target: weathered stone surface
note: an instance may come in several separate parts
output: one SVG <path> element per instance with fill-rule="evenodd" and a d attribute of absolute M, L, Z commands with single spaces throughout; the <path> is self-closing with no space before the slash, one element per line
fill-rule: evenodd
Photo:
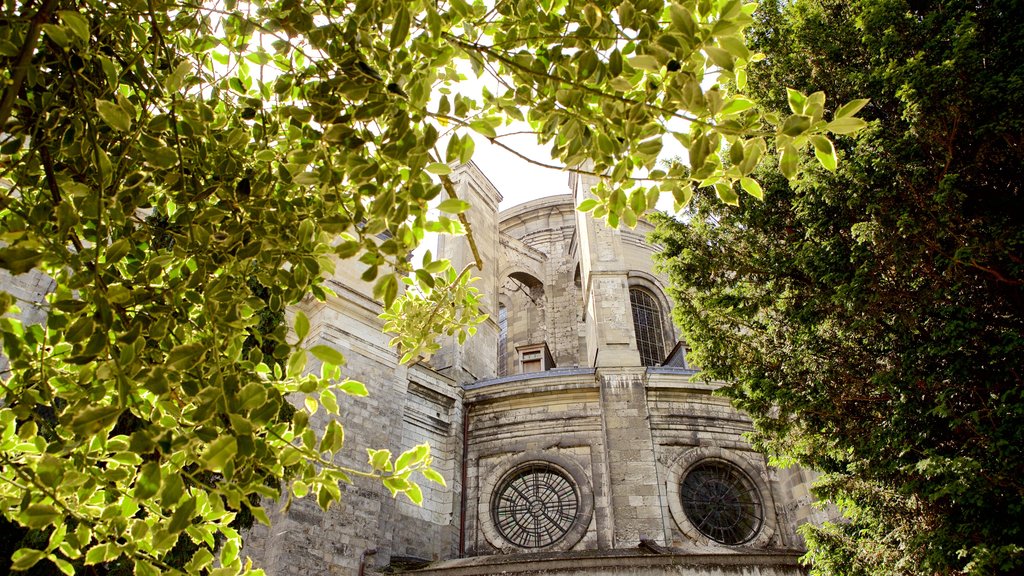
<path fill-rule="evenodd" d="M 690 554 L 682 555 L 674 553 L 654 554 L 635 548 L 627 550 L 573 553 L 548 553 L 470 558 L 439 563 L 408 573 L 420 576 L 471 576 L 497 574 L 530 574 L 550 576 L 576 575 L 581 574 L 603 576 L 659 576 L 663 575 L 696 576 L 798 576 L 806 574 L 795 554 L 752 554 L 736 555 Z"/>
<path fill-rule="evenodd" d="M 595 182 L 592 177 L 570 177 L 569 193 L 536 200 L 498 213 L 499 192 L 472 163 L 452 172 L 458 194 L 473 205 L 467 214 L 484 269 L 476 272 L 489 320 L 461 347 L 451 338 L 427 365 L 402 366 L 383 333 L 370 286 L 357 280 L 364 266 L 355 261 L 337 261 L 337 274 L 327 282 L 337 296 L 325 302 L 305 301 L 299 306 L 312 321 L 308 344 L 330 344 L 347 357 L 346 374 L 367 384 L 369 398 L 344 398 L 340 420 L 345 425 L 347 449 L 337 459 L 346 466 L 364 467 L 366 447 L 387 448 L 396 453 L 428 441 L 437 468 L 448 486 L 424 485 L 424 506 L 393 498 L 381 484 L 362 478 L 343 488 L 343 501 L 324 514 L 311 499 L 295 500 L 287 511 L 271 505 L 272 528 L 256 526 L 246 534 L 244 552 L 272 576 L 346 575 L 388 567 L 434 563 L 416 574 L 656 574 L 777 576 L 803 574 L 795 559 L 802 544 L 795 529 L 802 522 L 820 522 L 835 513 L 811 508 L 813 471 L 773 469 L 744 439 L 751 421 L 714 392 L 722 383 L 690 380 L 694 370 L 641 365 L 629 289 L 642 287 L 659 306 L 665 356 L 679 340 L 669 320 L 664 278 L 652 269 L 653 248 L 644 241 L 650 226 L 642 221 L 635 230 L 614 230 L 573 209 Z M 542 462 L 567 478 L 579 502 L 569 531 L 546 547 L 526 549 L 509 542 L 498 527 L 493 511 L 501 484 L 512 472 Z M 717 543 L 691 524 L 682 508 L 679 485 L 693 466 L 706 461 L 723 461 L 750 480 L 763 516 L 754 535 L 737 547 Z M 11 277 L 0 272 L 0 287 L 17 296 L 25 323 L 45 322 L 44 298 L 52 282 L 40 273 Z M 462 268 L 474 260 L 465 238 L 447 238 L 435 253 Z M 542 350 L 545 344 L 555 366 L 551 370 L 527 374 L 518 350 Z M 497 310 L 500 303 L 508 312 L 505 354 L 499 358 Z M 322 410 L 310 420 L 322 430 L 329 418 Z"/>

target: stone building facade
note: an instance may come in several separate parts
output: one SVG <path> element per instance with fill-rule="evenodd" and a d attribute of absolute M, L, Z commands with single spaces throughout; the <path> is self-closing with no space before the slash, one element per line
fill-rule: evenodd
<path fill-rule="evenodd" d="M 697 379 L 670 319 L 664 277 L 653 271 L 646 222 L 631 230 L 614 230 L 573 209 L 595 183 L 586 177 L 570 177 L 569 193 L 543 198 L 499 212 L 500 194 L 474 164 L 467 164 L 452 173 L 461 197 L 473 204 L 467 215 L 485 265 L 480 283 L 490 320 L 463 347 L 449 341 L 426 365 L 402 366 L 380 331 L 379 307 L 365 286 L 345 280 L 359 277 L 357 266 L 344 262 L 331 284 L 339 298 L 303 306 L 313 325 L 310 342 L 334 345 L 348 357 L 348 372 L 367 383 L 372 396 L 348 403 L 340 417 L 350 446 L 387 447 L 397 452 L 427 440 L 449 487 L 426 486 L 423 508 L 392 498 L 382 486 L 366 480 L 344 487 L 342 504 L 322 514 L 312 502 L 297 502 L 268 529 L 256 527 L 248 537 L 245 551 L 273 575 L 350 574 L 406 570 L 421 574 L 800 574 L 797 526 L 822 514 L 810 506 L 810 473 L 797 469 L 775 469 L 742 438 L 751 421 L 713 393 L 721 384 Z M 472 258 L 464 239 L 445 239 L 437 251 L 460 268 Z M 359 466 L 364 456 L 352 449 L 344 464 Z"/>
<path fill-rule="evenodd" d="M 664 278 L 653 270 L 646 222 L 633 229 L 612 229 L 574 209 L 596 182 L 586 177 L 570 177 L 568 193 L 546 197 L 499 212 L 500 194 L 473 163 L 457 167 L 452 174 L 460 196 L 473 205 L 466 215 L 485 265 L 479 284 L 489 318 L 463 346 L 450 340 L 428 363 L 402 366 L 384 333 L 370 286 L 359 281 L 360 263 L 342 260 L 328 284 L 336 295 L 324 303 L 309 299 L 299 305 L 312 322 L 307 345 L 328 344 L 345 354 L 347 374 L 366 383 L 371 396 L 347 401 L 340 408 L 348 445 L 338 463 L 357 468 L 365 466 L 365 447 L 388 448 L 397 453 L 426 441 L 431 444 L 435 468 L 445 476 L 447 488 L 425 483 L 423 507 L 392 497 L 380 483 L 360 478 L 342 487 L 343 499 L 324 514 L 310 497 L 272 513 L 273 527 L 256 526 L 246 535 L 244 552 L 272 576 L 342 575 L 402 571 L 440 575 L 489 574 L 800 574 L 798 524 L 823 519 L 810 505 L 811 473 L 797 469 L 775 469 L 742 438 L 751 421 L 713 393 L 721 384 L 696 378 L 670 319 Z M 46 277 L 32 274 L 0 280 L 24 302 L 41 302 L 50 285 Z M 446 238 L 437 249 L 459 269 L 473 259 L 466 240 Z M 43 311 L 23 305 L 23 320 L 31 324 L 45 318 Z M 320 410 L 311 421 L 323 429 L 329 416 Z"/>

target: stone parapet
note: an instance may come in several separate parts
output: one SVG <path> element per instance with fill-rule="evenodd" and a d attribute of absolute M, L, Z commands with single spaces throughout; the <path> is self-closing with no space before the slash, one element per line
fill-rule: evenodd
<path fill-rule="evenodd" d="M 658 575 L 703 576 L 804 576 L 808 572 L 800 563 L 798 554 L 770 554 L 760 553 L 738 554 L 686 554 L 666 550 L 661 554 L 650 553 L 638 548 L 623 550 L 478 557 L 440 562 L 421 569 L 405 573 L 418 576 L 474 576 L 498 574 L 534 574 L 548 576 L 564 576 L 585 574 L 589 576 L 653 576 Z"/>

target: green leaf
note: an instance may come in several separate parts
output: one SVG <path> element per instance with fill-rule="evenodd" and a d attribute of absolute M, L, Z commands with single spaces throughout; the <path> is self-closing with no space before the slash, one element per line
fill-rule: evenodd
<path fill-rule="evenodd" d="M 206 450 L 202 455 L 201 460 L 206 468 L 214 472 L 221 472 L 226 464 L 233 459 L 237 451 L 237 439 L 233 436 L 221 436 L 209 444 Z"/>
<path fill-rule="evenodd" d="M 179 501 L 184 492 L 184 483 L 179 474 L 175 473 L 171 473 L 163 480 L 160 496 L 160 503 L 165 507 L 170 507 L 176 505 Z"/>
<path fill-rule="evenodd" d="M 16 571 L 25 571 L 31 568 L 42 559 L 46 557 L 45 551 L 26 548 L 21 548 L 14 552 L 11 557 L 12 563 L 11 568 Z"/>
<path fill-rule="evenodd" d="M 787 179 L 792 180 L 796 177 L 798 166 L 798 153 L 796 148 L 791 144 L 787 144 L 780 154 L 779 165 L 780 170 Z"/>
<path fill-rule="evenodd" d="M 682 33 L 685 37 L 689 38 L 695 36 L 696 26 L 691 11 L 676 3 L 670 4 L 670 17 L 674 28 Z"/>
<path fill-rule="evenodd" d="M 440 203 L 438 206 L 438 210 L 448 213 L 457 214 L 464 212 L 472 206 L 469 203 L 461 199 L 455 198 L 448 198 Z"/>
<path fill-rule="evenodd" d="M 657 137 L 640 142 L 637 146 L 636 149 L 638 153 L 647 156 L 655 156 L 662 150 L 662 142 L 660 137 Z"/>
<path fill-rule="evenodd" d="M 170 93 L 176 93 L 182 86 L 189 73 L 193 72 L 193 65 L 191 61 L 186 59 L 181 62 L 175 67 L 173 71 L 168 74 L 163 83 L 165 90 Z"/>
<path fill-rule="evenodd" d="M 117 556 L 117 549 L 113 544 L 109 543 L 97 545 L 91 548 L 86 554 L 84 564 L 89 565 L 100 564 Z"/>
<path fill-rule="evenodd" d="M 155 495 L 159 492 L 161 484 L 161 477 L 159 464 L 156 462 L 147 462 L 141 468 L 135 484 L 134 495 L 136 499 L 141 500 L 147 499 Z"/>
<path fill-rule="evenodd" d="M 87 438 L 92 436 L 101 430 L 113 424 L 124 409 L 117 406 L 91 406 L 76 413 L 71 423 L 71 427 L 75 434 L 82 438 Z"/>
<path fill-rule="evenodd" d="M 290 378 L 295 378 L 302 374 L 307 362 L 307 354 L 305 350 L 299 349 L 293 351 L 288 360 L 287 365 L 287 376 Z"/>
<path fill-rule="evenodd" d="M 309 333 L 310 327 L 310 323 L 308 318 L 302 310 L 297 310 L 295 316 L 294 327 L 299 343 L 303 341 Z"/>
<path fill-rule="evenodd" d="M 748 99 L 737 96 L 738 97 L 733 97 L 728 100 L 723 107 L 720 112 L 723 115 L 729 115 L 738 113 L 749 109 L 755 106 L 754 102 Z"/>
<path fill-rule="evenodd" d="M 165 363 L 166 366 L 180 370 L 189 368 L 194 366 L 201 358 L 205 354 L 206 346 L 199 342 L 193 342 L 174 347 L 168 354 Z"/>
<path fill-rule="evenodd" d="M 747 177 L 743 177 L 740 181 L 741 187 L 750 195 L 760 200 L 763 200 L 763 192 L 759 183 L 754 179 Z"/>
<path fill-rule="evenodd" d="M 442 487 L 446 487 L 446 483 L 443 477 L 440 473 L 435 470 L 431 468 L 426 468 L 421 471 L 423 476 L 427 479 L 436 483 L 442 486 Z"/>
<path fill-rule="evenodd" d="M 5 269 L 15 276 L 19 274 L 24 274 L 35 268 L 43 258 L 43 254 L 29 248 L 19 247 L 5 247 L 0 249 L 0 268 Z"/>
<path fill-rule="evenodd" d="M 42 259 L 42 253 L 32 249 L 21 247 L 4 247 L 0 249 L 0 268 L 6 269 L 14 275 L 26 273 L 36 267 Z"/>
<path fill-rule="evenodd" d="M 433 274 L 437 274 L 446 270 L 450 267 L 450 260 L 446 259 L 442 259 L 438 260 L 434 260 L 428 263 L 424 263 L 424 268 L 428 273 Z"/>
<path fill-rule="evenodd" d="M 836 119 L 826 125 L 826 130 L 836 134 L 853 134 L 867 126 L 867 124 L 863 119 L 852 117 L 845 117 Z"/>
<path fill-rule="evenodd" d="M 446 149 L 446 157 L 445 155 L 446 162 L 453 162 L 459 160 L 462 152 L 464 140 L 471 140 L 468 136 L 464 138 L 460 138 L 459 134 L 453 134 L 449 140 Z"/>
<path fill-rule="evenodd" d="M 608 83 L 612 88 L 618 91 L 625 92 L 633 89 L 633 84 L 628 80 L 624 78 L 620 77 L 615 77 Z"/>
<path fill-rule="evenodd" d="M 325 390 L 320 393 L 320 404 L 324 406 L 328 413 L 334 414 L 338 414 L 339 410 L 339 407 L 336 396 L 329 390 Z"/>
<path fill-rule="evenodd" d="M 114 264 L 124 257 L 128 252 L 132 244 L 129 238 L 121 238 L 108 246 L 104 254 L 105 258 L 107 264 Z"/>
<path fill-rule="evenodd" d="M 810 139 L 815 149 L 815 155 L 823 167 L 830 171 L 835 171 L 837 167 L 837 159 L 835 150 L 832 141 L 825 137 L 818 135 L 811 135 Z"/>
<path fill-rule="evenodd" d="M 25 510 L 21 512 L 20 519 L 25 525 L 31 528 L 41 528 L 48 527 L 63 516 L 54 506 L 46 504 L 31 504 Z"/>
<path fill-rule="evenodd" d="M 368 455 L 368 463 L 374 470 L 385 471 L 390 467 L 391 452 L 385 449 L 379 450 L 371 449 L 367 449 Z"/>
<path fill-rule="evenodd" d="M 782 133 L 788 136 L 799 136 L 809 129 L 811 124 L 811 117 L 799 114 L 795 114 L 790 116 L 785 120 L 781 129 Z"/>
<path fill-rule="evenodd" d="M 428 444 L 421 444 L 402 453 L 396 460 L 394 466 L 396 473 L 421 463 L 428 456 L 430 452 Z"/>
<path fill-rule="evenodd" d="M 623 223 L 625 223 L 627 227 L 632 228 L 636 227 L 637 221 L 637 216 L 633 209 L 629 207 L 625 207 L 621 212 L 621 216 Z"/>
<path fill-rule="evenodd" d="M 352 396 L 363 397 L 368 395 L 365 385 L 360 382 L 353 380 L 346 380 L 339 385 L 340 389 L 347 394 Z"/>
<path fill-rule="evenodd" d="M 854 99 L 842 106 L 834 113 L 834 119 L 838 119 L 853 116 L 862 109 L 865 105 L 869 103 L 870 99 Z"/>
<path fill-rule="evenodd" d="M 612 78 L 617 78 L 622 72 L 623 61 L 620 49 L 614 48 L 608 58 L 609 73 Z M 625 89 L 630 89 L 631 85 Z"/>
<path fill-rule="evenodd" d="M 807 98 L 800 92 L 791 88 L 787 88 L 787 99 L 790 107 L 793 113 L 799 115 L 804 114 Z"/>
<path fill-rule="evenodd" d="M 316 345 L 309 349 L 311 353 L 318 359 L 323 362 L 337 366 L 341 366 L 345 364 L 345 359 L 342 353 L 327 345 Z"/>
<path fill-rule="evenodd" d="M 154 148 L 147 147 L 142 149 L 142 153 L 148 163 L 155 168 L 169 168 L 176 165 L 178 161 L 178 156 L 175 150 L 166 146 L 162 146 Z"/>
<path fill-rule="evenodd" d="M 136 558 L 133 562 L 134 566 L 135 576 L 160 576 L 161 572 L 149 562 L 140 558 Z M 205 551 L 205 549 L 201 549 L 201 551 Z"/>
<path fill-rule="evenodd" d="M 73 11 L 63 10 L 58 12 L 63 23 L 71 30 L 74 35 L 84 42 L 88 42 L 90 38 L 89 24 L 87 19 L 81 13 Z"/>
<path fill-rule="evenodd" d="M 75 576 L 75 567 L 71 563 L 67 561 L 57 557 L 51 554 L 48 558 L 50 560 L 54 563 L 61 572 L 67 576 Z"/>
<path fill-rule="evenodd" d="M 475 120 L 470 123 L 470 128 L 488 138 L 495 138 L 497 134 L 494 127 L 488 122 L 484 120 Z"/>
<path fill-rule="evenodd" d="M 405 3 L 401 3 L 397 12 L 390 32 L 389 43 L 391 49 L 394 50 L 403 44 L 408 36 L 410 25 L 410 14 Z"/>
<path fill-rule="evenodd" d="M 675 209 L 678 210 L 683 208 L 688 205 L 692 198 L 693 194 L 693 189 L 689 183 L 681 183 L 677 182 L 673 184 L 672 189 L 673 198 L 675 202 Z"/>
<path fill-rule="evenodd" d="M 432 163 L 426 166 L 426 170 L 432 174 L 441 175 L 445 175 L 449 174 L 453 171 L 450 166 L 444 163 L 436 162 L 438 163 Z"/>
<path fill-rule="evenodd" d="M 594 209 L 599 203 L 596 199 L 591 198 L 587 198 L 582 201 L 577 207 L 577 211 L 582 212 L 588 212 Z"/>
<path fill-rule="evenodd" d="M 655 72 L 659 71 L 661 67 L 658 61 L 654 56 L 648 55 L 638 55 L 630 58 L 629 61 L 631 65 L 637 68 Z"/>
<path fill-rule="evenodd" d="M 405 495 L 416 505 L 422 505 L 423 501 L 423 497 L 422 492 L 420 488 L 417 484 L 413 483 L 409 483 L 408 487 L 404 491 Z"/>
<path fill-rule="evenodd" d="M 397 295 L 398 285 L 397 279 L 391 274 L 387 274 L 378 279 L 373 288 L 373 292 L 374 298 L 381 300 L 384 304 L 385 309 L 390 307 Z"/>
<path fill-rule="evenodd" d="M 715 183 L 714 187 L 719 198 L 723 202 L 730 205 L 739 206 L 739 197 L 730 185 L 723 183 Z"/>
<path fill-rule="evenodd" d="M 97 110 L 102 120 L 111 127 L 117 130 L 126 132 L 131 129 L 131 119 L 127 112 L 117 104 L 106 100 L 96 99 L 95 104 Z"/>
<path fill-rule="evenodd" d="M 459 157 L 459 161 L 464 164 L 470 162 L 475 150 L 475 143 L 471 136 L 463 136 L 461 151 Z"/>
<path fill-rule="evenodd" d="M 704 46 L 703 49 L 713 64 L 725 70 L 732 71 L 735 66 L 735 62 L 734 58 L 730 52 L 722 48 L 714 46 Z"/>
<path fill-rule="evenodd" d="M 238 394 L 239 406 L 239 410 L 245 411 L 257 408 L 263 405 L 267 398 L 267 385 L 261 382 L 252 382 L 244 387 Z"/>
<path fill-rule="evenodd" d="M 404 492 L 408 490 L 411 484 L 408 480 L 398 477 L 388 477 L 383 479 L 383 483 L 389 490 L 394 497 L 400 492 Z"/>
<path fill-rule="evenodd" d="M 40 27 L 47 37 L 62 48 L 67 48 L 70 41 L 63 27 L 54 24 L 50 24 L 42 24 Z"/>
<path fill-rule="evenodd" d="M 177 506 L 170 520 L 165 527 L 168 533 L 172 534 L 176 534 L 184 530 L 192 524 L 192 520 L 195 515 L 196 509 L 196 498 L 192 497 L 186 499 Z"/>
<path fill-rule="evenodd" d="M 335 420 L 331 420 L 328 424 L 320 444 L 320 451 L 337 452 L 343 447 L 344 441 L 344 429 L 340 423 Z"/>

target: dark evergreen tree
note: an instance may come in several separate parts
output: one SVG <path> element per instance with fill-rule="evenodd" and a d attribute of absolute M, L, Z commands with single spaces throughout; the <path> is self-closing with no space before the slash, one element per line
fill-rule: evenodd
<path fill-rule="evenodd" d="M 739 207 L 724 206 L 710 189 L 699 190 L 682 222 L 662 217 L 654 240 L 666 247 L 661 263 L 671 275 L 677 318 L 706 377 L 730 381 L 727 393 L 756 420 L 757 442 L 780 462 L 795 461 L 823 472 L 818 495 L 839 505 L 849 521 L 804 530 L 816 572 L 833 574 L 896 574 L 1019 573 L 1024 567 L 1024 425 L 1024 214 L 1021 185 L 1024 180 L 1024 66 L 1024 25 L 1020 1 L 808 0 L 764 3 L 752 43 L 768 57 L 750 71 L 749 90 L 769 106 L 788 114 L 787 86 L 803 92 L 825 91 L 830 103 L 870 96 L 862 115 L 872 125 L 856 139 L 839 139 L 839 171 L 827 172 L 808 159 L 803 180 L 793 186 L 774 168 L 765 168 L 758 178 L 766 189 L 764 202 L 746 198 Z"/>

